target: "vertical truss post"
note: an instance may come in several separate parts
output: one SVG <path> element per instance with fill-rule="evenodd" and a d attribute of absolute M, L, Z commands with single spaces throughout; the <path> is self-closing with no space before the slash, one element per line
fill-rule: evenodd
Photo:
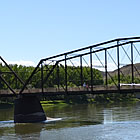
<path fill-rule="evenodd" d="M 41 85 L 42 93 L 44 93 L 44 87 L 43 89 L 44 85 L 44 83 L 43 80 L 44 82 L 43 75 L 44 77 L 43 72 L 43 63 L 42 65 L 43 61 L 41 64 Z"/>
<path fill-rule="evenodd" d="M 132 83 L 134 83 L 134 70 L 133 57 L 133 43 L 131 43 L 131 66 L 132 78 Z"/>
<path fill-rule="evenodd" d="M 107 71 L 107 49 L 105 49 L 105 83 L 106 87 L 108 84 Z"/>
<path fill-rule="evenodd" d="M 67 94 L 67 59 L 66 61 L 67 55 L 65 55 L 65 91 Z"/>
<path fill-rule="evenodd" d="M 91 74 L 91 91 L 93 91 L 93 74 L 92 61 L 92 46 L 90 49 L 90 62 Z"/>
<path fill-rule="evenodd" d="M 120 93 L 120 63 L 119 56 L 120 58 L 119 51 L 119 41 L 117 41 L 117 46 L 118 44 L 117 49 L 117 55 L 118 67 L 118 89 Z"/>
<path fill-rule="evenodd" d="M 17 89 L 18 87 L 18 82 L 17 77 L 15 77 L 16 87 Z"/>
<path fill-rule="evenodd" d="M 82 87 L 83 85 L 83 70 L 82 66 L 83 68 L 82 63 L 82 56 L 80 56 L 80 71 L 81 69 L 80 73 L 81 85 Z"/>
<path fill-rule="evenodd" d="M 59 68 L 59 64 L 57 64 L 57 84 L 59 90 L 60 81 Z"/>

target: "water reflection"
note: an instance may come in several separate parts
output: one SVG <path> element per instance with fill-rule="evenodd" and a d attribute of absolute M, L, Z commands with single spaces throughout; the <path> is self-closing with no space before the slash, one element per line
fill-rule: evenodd
<path fill-rule="evenodd" d="M 22 139 L 22 138 L 26 139 L 24 138 L 32 138 L 32 135 L 37 139 L 41 138 L 40 137 L 40 133 L 42 129 L 43 125 L 44 124 L 39 123 L 33 124 L 34 123 L 30 124 L 15 124 L 14 130 L 15 128 L 15 133 L 17 137 Z"/>
<path fill-rule="evenodd" d="M 104 124 L 109 123 L 119 122 L 132 121 L 130 122 L 134 121 L 135 121 L 135 122 L 140 120 L 140 102 L 135 103 L 137 104 L 121 104 L 120 106 L 116 105 L 113 105 L 110 109 L 110 107 L 105 108 L 103 112 L 104 112 Z"/>
<path fill-rule="evenodd" d="M 89 125 L 102 124 L 104 119 L 103 118 L 103 110 L 99 106 L 98 110 L 95 105 L 71 105 L 64 107 L 60 109 L 59 109 L 56 107 L 51 108 L 47 108 L 47 107 L 44 109 L 47 115 L 55 118 L 59 118 L 59 117 L 63 118 L 63 120 L 52 127 L 53 129 L 55 126 L 55 130 L 57 128 L 76 127 L 80 126 Z M 51 128 L 51 126 L 47 127 L 46 129 Z"/>
<path fill-rule="evenodd" d="M 119 134 L 124 136 L 126 131 L 131 133 L 131 129 L 138 128 L 135 131 L 140 129 L 140 102 L 133 104 L 113 104 L 115 105 L 109 104 L 92 104 L 86 105 L 88 104 L 79 105 L 57 106 L 52 107 L 44 106 L 45 113 L 46 113 L 48 117 L 57 118 L 62 118 L 62 120 L 57 122 L 45 123 L 41 123 L 19 124 L 15 124 L 11 121 L 5 121 L 13 119 L 13 108 L 9 109 L 0 109 L 0 138 L 5 139 L 38 139 L 42 139 L 46 137 L 49 139 L 54 138 L 52 139 L 57 139 L 57 135 L 58 136 L 63 139 L 67 137 L 63 137 L 62 132 L 65 136 L 69 136 L 72 134 L 76 136 L 77 136 L 78 131 L 80 134 L 79 138 L 86 136 L 86 137 L 90 138 L 94 137 L 95 139 L 104 139 L 105 136 L 108 139 L 112 137 L 110 136 L 114 136 L 118 137 L 114 134 L 122 133 L 121 134 Z M 138 136 L 139 132 L 135 134 Z M 74 140 L 74 137 L 70 139 Z"/>
<path fill-rule="evenodd" d="M 43 126 L 44 125 L 40 123 L 32 124 L 34 123 L 30 124 L 15 124 L 15 128 L 14 126 L 15 130 L 15 133 L 18 134 L 22 135 L 27 134 L 37 133 L 41 131 Z"/>
<path fill-rule="evenodd" d="M 0 121 L 2 121 L 13 120 L 13 113 L 14 115 L 13 111 L 14 113 L 13 108 L 9 108 L 7 109 L 0 109 Z"/>

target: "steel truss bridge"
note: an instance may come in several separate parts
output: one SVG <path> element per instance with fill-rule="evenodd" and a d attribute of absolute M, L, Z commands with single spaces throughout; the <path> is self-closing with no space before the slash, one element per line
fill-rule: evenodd
<path fill-rule="evenodd" d="M 57 55 L 40 60 L 40 61 L 26 81 L 22 81 L 22 77 L 19 77 L 6 62 L 1 56 L 0 59 L 4 65 L 8 67 L 9 71 L 8 72 L 0 71 L 0 79 L 8 88 L 0 91 L 0 97 L 11 96 L 16 96 L 20 94 L 29 95 L 42 95 L 46 96 L 67 95 L 95 94 L 118 93 L 133 93 L 140 92 L 140 69 L 138 63 L 140 63 L 140 37 L 130 37 L 128 38 L 119 38 L 93 45 L 75 50 Z M 19 83 L 23 85 L 21 89 L 13 89 L 9 83 L 5 79 L 5 75 L 8 73 L 14 75 Z M 95 72 L 95 69 L 102 71 L 101 74 L 103 77 L 102 79 L 98 79 L 99 72 Z M 127 77 L 129 78 L 128 82 L 124 79 Z M 39 79 L 36 79 L 37 75 L 39 75 Z M 129 69 L 126 71 L 122 69 Z M 82 85 L 85 84 L 86 86 Z"/>

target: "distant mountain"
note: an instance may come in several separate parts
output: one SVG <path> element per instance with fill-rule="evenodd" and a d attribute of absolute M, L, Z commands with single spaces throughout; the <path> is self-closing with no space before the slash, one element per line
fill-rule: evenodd
<path fill-rule="evenodd" d="M 120 68 L 120 74 L 124 73 L 123 74 L 124 76 L 129 75 L 131 75 L 132 71 L 132 69 L 131 64 L 127 65 L 126 65 Z M 136 63 L 136 65 L 135 63 L 133 69 L 134 71 L 134 76 L 136 77 L 140 77 L 140 63 Z M 118 70 L 118 69 L 111 72 L 108 73 L 112 76 L 113 76 L 118 74 Z M 104 78 L 105 75 L 105 72 L 102 72 Z"/>

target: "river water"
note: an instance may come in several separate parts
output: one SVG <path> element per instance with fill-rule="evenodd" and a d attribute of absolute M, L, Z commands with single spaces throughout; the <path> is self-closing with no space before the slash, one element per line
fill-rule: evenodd
<path fill-rule="evenodd" d="M 140 102 L 131 104 L 130 103 L 116 104 L 89 104 L 75 105 L 55 106 L 53 107 L 43 106 L 47 116 L 55 118 L 62 118 L 62 120 L 60 121 L 48 123 L 14 124 L 13 121 L 13 108 L 6 109 L 0 108 L 0 140 L 27 140 L 25 139 L 32 140 L 61 140 L 140 140 Z"/>

